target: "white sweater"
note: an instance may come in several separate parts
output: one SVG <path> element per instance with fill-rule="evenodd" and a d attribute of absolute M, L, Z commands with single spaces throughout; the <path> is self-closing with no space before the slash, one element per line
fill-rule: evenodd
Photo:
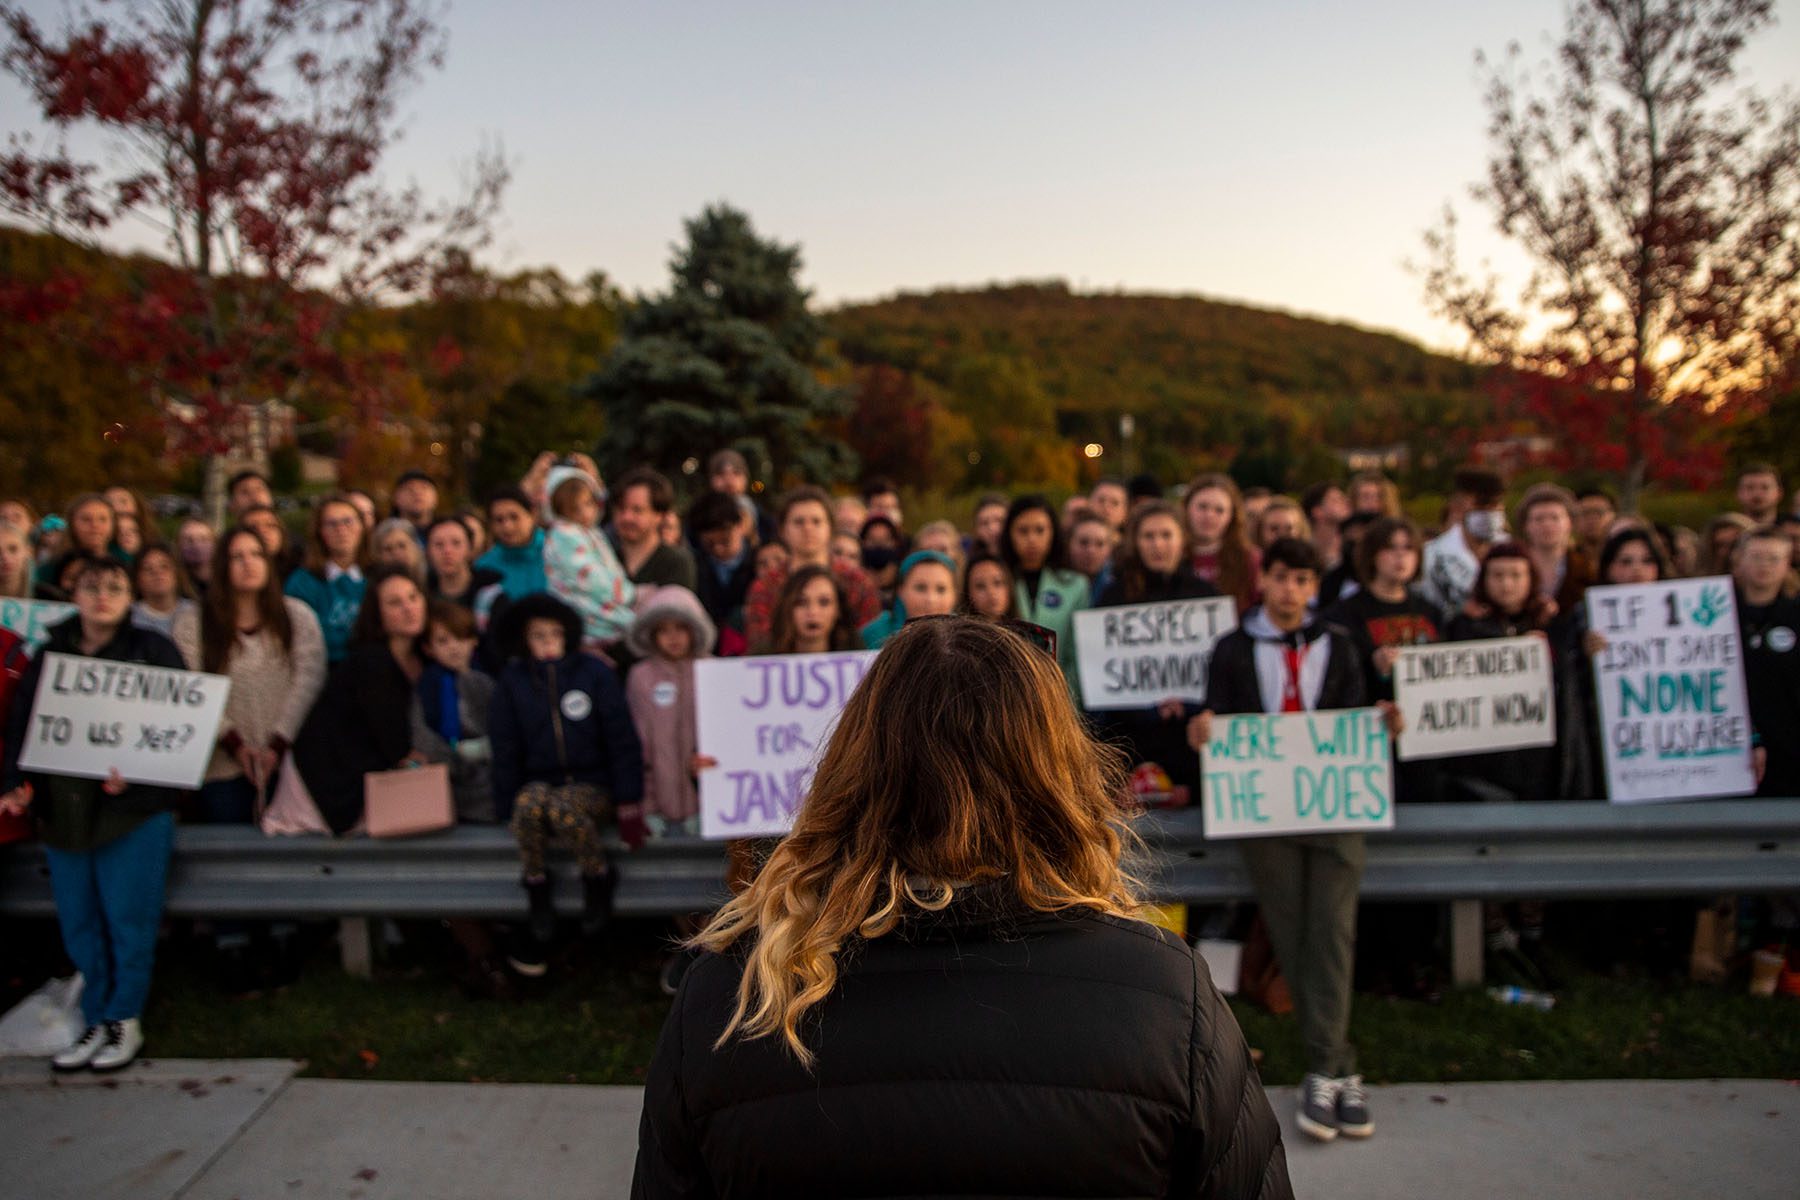
<path fill-rule="evenodd" d="M 325 683 L 327 668 L 323 635 L 316 615 L 304 602 L 284 597 L 292 629 L 291 654 L 284 656 L 274 635 L 265 630 L 253 635 L 240 635 L 226 672 L 231 682 L 219 733 L 221 739 L 234 730 L 249 747 L 266 748 L 276 734 L 290 742 L 295 738 Z M 190 669 L 202 670 L 199 610 L 177 613 L 172 636 Z M 233 754 L 218 746 L 204 775 L 207 782 L 241 777 L 242 772 Z"/>

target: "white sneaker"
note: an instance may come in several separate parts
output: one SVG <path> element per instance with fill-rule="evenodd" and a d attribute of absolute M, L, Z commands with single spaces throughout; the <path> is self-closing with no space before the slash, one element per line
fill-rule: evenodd
<path fill-rule="evenodd" d="M 107 1024 L 99 1023 L 87 1027 L 76 1041 L 51 1059 L 52 1068 L 59 1072 L 72 1072 L 86 1068 L 105 1045 L 107 1038 Z"/>
<path fill-rule="evenodd" d="M 104 1046 L 94 1055 L 89 1064 L 90 1068 L 97 1072 L 107 1072 L 120 1070 L 135 1060 L 143 1044 L 140 1022 L 136 1017 L 124 1020 L 107 1023 L 107 1035 Z"/>

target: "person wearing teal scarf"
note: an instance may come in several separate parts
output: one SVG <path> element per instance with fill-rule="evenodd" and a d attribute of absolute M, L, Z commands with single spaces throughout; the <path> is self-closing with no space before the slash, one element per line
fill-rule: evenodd
<path fill-rule="evenodd" d="M 957 578 L 955 564 L 949 557 L 939 551 L 923 550 L 908 555 L 900 564 L 894 602 L 860 631 L 865 649 L 876 650 L 911 618 L 947 614 L 954 610 L 957 597 Z"/>

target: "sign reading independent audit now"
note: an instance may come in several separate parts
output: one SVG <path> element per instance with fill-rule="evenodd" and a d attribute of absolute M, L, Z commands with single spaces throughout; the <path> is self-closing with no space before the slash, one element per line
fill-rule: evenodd
<path fill-rule="evenodd" d="M 1556 740 L 1555 710 L 1550 646 L 1544 637 L 1521 637 L 1403 647 L 1394 664 L 1395 700 L 1404 720 L 1396 751 L 1402 761 L 1553 745 Z"/>

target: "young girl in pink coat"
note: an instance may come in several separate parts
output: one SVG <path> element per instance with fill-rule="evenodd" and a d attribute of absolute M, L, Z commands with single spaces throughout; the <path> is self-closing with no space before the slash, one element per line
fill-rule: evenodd
<path fill-rule="evenodd" d="M 653 836 L 675 833 L 699 835 L 699 803 L 694 774 L 696 747 L 696 715 L 694 689 L 694 661 L 708 654 L 717 630 L 696 596 L 685 587 L 660 587 L 638 614 L 628 638 L 629 648 L 641 658 L 631 669 L 627 683 L 627 700 L 645 755 L 644 819 Z"/>

